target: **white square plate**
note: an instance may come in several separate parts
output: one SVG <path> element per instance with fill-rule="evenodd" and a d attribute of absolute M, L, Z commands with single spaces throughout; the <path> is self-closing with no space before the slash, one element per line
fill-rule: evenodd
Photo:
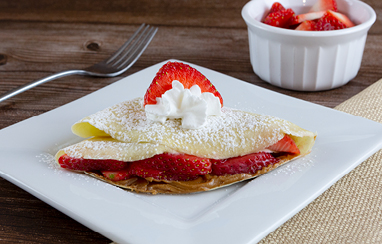
<path fill-rule="evenodd" d="M 186 195 L 148 195 L 129 192 L 84 175 L 70 172 L 54 167 L 53 156 L 58 149 L 81 140 L 70 132 L 71 125 L 82 118 L 119 102 L 143 96 L 156 73 L 165 62 L 162 62 L 123 79 L 107 87 L 59 108 L 0 130 L 0 176 L 27 191 L 86 226 L 119 243 L 186 243 L 235 243 L 240 244 L 257 242 L 286 221 L 303 208 L 343 176 L 382 147 L 382 125 L 375 122 L 273 92 L 199 66 L 192 65 L 209 78 L 222 95 L 226 106 L 274 116 L 289 120 L 304 128 L 318 133 L 316 144 L 311 154 L 301 159 L 292 162 L 256 179 L 209 192 Z"/>

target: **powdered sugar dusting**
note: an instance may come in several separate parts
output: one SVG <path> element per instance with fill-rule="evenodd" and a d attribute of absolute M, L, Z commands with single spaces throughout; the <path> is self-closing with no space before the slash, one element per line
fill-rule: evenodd
<path fill-rule="evenodd" d="M 121 142 L 111 138 L 93 138 L 73 145 L 65 148 L 63 151 L 68 155 L 75 158 L 104 159 L 110 159 L 110 155 L 113 155 L 113 159 L 121 161 L 135 161 L 143 159 L 152 157 L 155 155 L 160 154 L 166 152 L 172 152 L 172 150 L 162 145 L 150 143 L 131 143 Z"/>
<path fill-rule="evenodd" d="M 60 168 L 58 164 L 55 161 L 55 157 L 51 154 L 47 153 L 43 153 L 36 156 L 39 160 L 39 162 L 46 163 L 49 169 L 58 169 Z"/>
<path fill-rule="evenodd" d="M 39 159 L 39 162 L 47 165 L 48 169 L 52 170 L 55 175 L 62 176 L 71 177 L 69 178 L 73 181 L 78 181 L 84 184 L 85 183 L 91 183 L 96 186 L 98 187 L 98 186 L 103 183 L 96 179 L 79 172 L 70 171 L 63 169 L 59 166 L 55 160 L 55 159 L 54 155 L 47 153 L 42 153 L 38 155 L 35 157 Z"/>
<path fill-rule="evenodd" d="M 275 170 L 274 170 L 268 173 L 272 175 L 278 175 L 282 174 L 287 175 L 292 175 L 296 174 L 300 172 L 303 172 L 310 168 L 314 166 L 315 162 L 312 158 L 310 154 L 309 156 L 301 158 L 293 162 L 283 165 Z"/>

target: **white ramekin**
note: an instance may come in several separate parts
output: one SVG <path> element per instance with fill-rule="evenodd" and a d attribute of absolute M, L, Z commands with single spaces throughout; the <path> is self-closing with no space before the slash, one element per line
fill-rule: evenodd
<path fill-rule="evenodd" d="M 346 84 L 356 76 L 360 68 L 362 58 L 368 30 L 376 20 L 376 14 L 370 6 L 358 0 L 337 0 L 338 11 L 347 15 L 357 26 L 341 30 L 327 31 L 299 31 L 273 27 L 261 22 L 275 0 L 252 0 L 245 5 L 242 10 L 242 16 L 248 27 L 250 59 L 254 72 L 263 80 L 273 85 L 288 89 L 302 91 L 318 91 L 332 89 Z M 291 8 L 298 14 L 302 13 L 311 7 L 317 0 L 278 0 L 284 7 Z"/>

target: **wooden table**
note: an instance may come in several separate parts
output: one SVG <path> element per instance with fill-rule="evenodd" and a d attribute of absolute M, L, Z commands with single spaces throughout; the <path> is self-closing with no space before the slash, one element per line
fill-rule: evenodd
<path fill-rule="evenodd" d="M 0 104 L 0 129 L 37 115 L 47 112 L 102 88 L 130 74 L 167 59 L 177 59 L 200 65 L 274 91 L 332 108 L 356 94 L 382 77 L 382 19 L 378 18 L 376 22 L 369 32 L 361 68 L 357 76 L 345 86 L 330 91 L 318 92 L 298 92 L 281 89 L 265 83 L 253 72 L 249 61 L 248 42 L 246 25 L 241 17 L 241 10 L 247 0 L 232 1 L 224 0 L 196 1 L 147 0 L 137 1 L 111 1 L 87 0 L 81 1 L 67 0 L 59 1 L 39 0 L 31 1 L 27 0 L 11 1 L 0 0 L 0 94 L 26 83 L 63 70 L 75 68 L 84 68 L 105 58 L 121 45 L 137 28 L 143 22 L 159 27 L 159 31 L 146 51 L 133 67 L 121 76 L 113 78 L 98 78 L 72 76 L 53 81 L 23 93 Z M 0 242 L 9 243 L 21 242 L 36 243 L 110 243 L 108 239 L 97 233 L 90 230 L 26 192 L 0 177 Z M 378 0 L 365 0 L 376 10 L 377 14 L 382 15 L 382 2 Z"/>

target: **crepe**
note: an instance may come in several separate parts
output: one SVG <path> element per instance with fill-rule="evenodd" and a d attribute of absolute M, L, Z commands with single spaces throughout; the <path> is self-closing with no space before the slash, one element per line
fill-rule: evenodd
<path fill-rule="evenodd" d="M 209 116 L 207 125 L 195 130 L 182 128 L 180 119 L 168 120 L 164 124 L 147 120 L 144 108 L 142 104 L 143 98 L 137 98 L 129 101 L 123 102 L 84 118 L 72 126 L 73 133 L 81 137 L 88 139 L 58 151 L 56 159 L 65 154 L 74 158 L 97 159 L 111 159 L 128 162 L 149 158 L 162 153 L 175 153 L 186 154 L 211 159 L 226 159 L 263 151 L 280 140 L 286 135 L 290 136 L 300 150 L 300 154 L 291 154 L 279 156 L 280 162 L 264 168 L 254 174 L 240 174 L 219 176 L 208 174 L 191 181 L 169 181 L 135 177 L 121 181 L 113 181 L 109 180 L 97 172 L 87 172 L 88 174 L 112 184 L 138 192 L 179 194 L 211 190 L 225 186 L 263 174 L 295 158 L 303 156 L 310 153 L 317 135 L 288 121 L 279 118 L 251 113 L 225 107 L 222 108 L 222 116 Z"/>

